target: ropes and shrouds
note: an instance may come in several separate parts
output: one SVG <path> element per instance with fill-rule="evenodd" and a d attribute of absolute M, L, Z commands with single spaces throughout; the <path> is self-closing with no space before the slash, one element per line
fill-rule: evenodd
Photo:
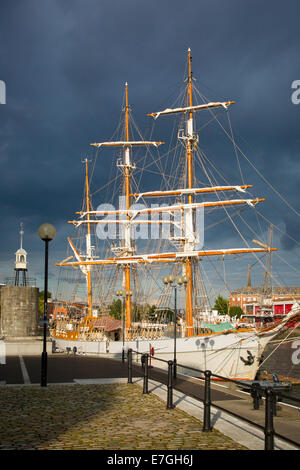
<path fill-rule="evenodd" d="M 120 119 L 112 138 L 103 145 L 97 143 L 89 177 L 91 213 L 93 200 L 97 197 L 98 203 L 108 202 L 118 208 L 119 196 L 126 194 L 134 202 L 134 194 L 141 194 L 138 203 L 150 208 L 154 204 L 161 206 L 159 192 L 176 190 L 182 188 L 224 187 L 224 190 L 213 190 L 212 206 L 205 210 L 205 222 L 210 221 L 204 227 L 205 244 L 209 245 L 213 237 L 206 234 L 219 230 L 218 247 L 225 241 L 233 236 L 232 231 L 239 236 L 246 247 L 251 248 L 248 239 L 248 235 L 244 235 L 238 225 L 239 220 L 252 235 L 256 233 L 254 225 L 246 222 L 242 214 L 245 208 L 235 210 L 233 195 L 228 196 L 228 189 L 234 182 L 225 177 L 215 163 L 212 162 L 195 132 L 202 132 L 213 123 L 217 123 L 232 145 L 234 158 L 239 173 L 240 183 L 233 187 L 240 188 L 246 185 L 239 156 L 244 158 L 262 179 L 292 211 L 296 216 L 300 214 L 254 166 L 236 142 L 228 108 L 229 101 L 212 103 L 198 91 L 189 69 L 188 78 L 172 107 L 151 115 L 155 116 L 150 131 L 149 140 L 144 139 L 135 121 L 125 93 Z M 168 310 L 173 304 L 172 289 L 163 285 L 161 281 L 165 274 L 180 275 L 188 269 L 179 258 L 175 263 L 170 263 L 135 265 L 129 268 L 125 277 L 122 266 L 94 265 L 92 272 L 92 281 L 93 285 L 92 298 L 93 304 L 98 305 L 100 313 L 108 312 L 116 289 L 130 285 L 129 279 L 134 287 L 134 297 L 132 319 L 139 316 L 137 312 L 138 306 L 152 304 L 156 306 L 155 312 L 165 322 Z M 199 312 L 211 309 L 217 289 L 207 288 L 215 283 L 210 280 L 211 271 L 225 287 L 227 292 L 233 291 L 233 286 L 229 284 L 235 281 L 240 275 L 228 277 L 231 270 L 226 268 L 224 255 L 217 258 L 217 263 L 221 259 L 222 264 L 221 269 L 216 267 L 216 263 L 210 256 L 190 262 L 194 290 L 192 298 L 194 312 Z M 186 245 L 179 238 L 174 237 L 174 212 L 170 209 L 164 220 L 170 222 L 167 231 L 161 213 L 159 217 L 160 224 L 155 228 L 149 224 L 147 237 L 138 238 L 140 232 L 134 224 L 130 224 L 130 246 L 127 243 L 127 250 L 132 249 L 133 256 L 137 253 L 175 253 L 182 250 Z M 62 281 L 66 280 L 67 288 L 65 292 L 70 301 L 76 302 L 81 295 L 84 301 L 84 284 L 80 269 L 67 268 L 64 272 L 73 273 L 68 276 L 60 270 L 56 296 L 62 296 Z M 171 138 L 164 153 L 157 146 L 141 145 L 145 142 L 151 143 L 158 117 L 163 114 L 175 116 L 171 135 L 178 140 L 174 143 Z M 104 157 L 105 145 L 119 144 L 114 148 L 111 171 L 107 182 L 97 189 L 92 188 L 93 180 L 97 174 L 97 162 Z M 94 259 L 108 259 L 112 257 L 112 239 L 99 240 L 97 233 L 97 223 L 90 225 Z M 191 194 L 183 193 L 170 195 L 177 207 L 182 206 L 181 212 L 196 209 L 196 205 L 190 210 L 185 203 L 191 204 L 198 196 L 201 202 L 206 203 L 205 193 Z M 258 253 L 252 252 L 255 260 L 254 264 L 260 265 L 271 281 L 278 284 L 277 276 L 273 271 L 268 256 L 265 264 Z M 81 257 L 85 255 L 85 227 L 83 223 L 76 228 L 76 235 L 72 238 Z M 250 202 L 247 206 L 247 214 L 254 215 L 259 226 L 261 221 L 270 222 Z M 182 130 L 188 125 L 185 115 L 194 120 L 194 134 L 185 136 Z M 275 229 L 296 243 L 300 243 L 273 223 Z M 243 189 L 247 200 L 253 200 L 249 185 Z M 81 213 L 86 212 L 86 187 L 84 193 Z M 225 113 L 228 129 L 221 123 L 220 116 Z M 185 309 L 181 291 L 179 300 L 180 308 Z M 66 259 L 74 254 L 68 247 Z M 127 151 L 128 160 L 124 159 L 124 146 Z M 220 223 L 226 228 L 222 233 L 219 229 Z M 193 158 L 187 158 L 187 147 Z M 209 249 L 201 248 L 202 252 L 209 254 Z M 141 146 L 134 147 L 134 142 L 139 142 Z M 228 255 L 227 262 L 235 261 Z M 153 195 L 148 196 L 149 189 L 153 190 Z M 164 205 L 172 208 L 172 202 Z M 262 226 L 258 230 L 262 235 Z M 179 130 L 176 136 L 176 126 Z M 130 195 L 128 192 L 130 181 Z"/>

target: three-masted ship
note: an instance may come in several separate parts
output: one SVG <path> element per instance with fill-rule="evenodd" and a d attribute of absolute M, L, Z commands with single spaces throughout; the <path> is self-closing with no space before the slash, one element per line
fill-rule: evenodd
<path fill-rule="evenodd" d="M 266 245 L 219 249 L 204 249 L 198 217 L 203 221 L 203 212 L 206 208 L 223 209 L 238 206 L 254 206 L 265 199 L 249 197 L 248 190 L 251 184 L 233 185 L 196 185 L 194 157 L 199 140 L 195 128 L 195 115 L 205 110 L 218 110 L 226 112 L 235 101 L 220 101 L 194 104 L 191 52 L 189 48 L 185 100 L 183 105 L 148 114 L 155 121 L 166 116 L 180 115 L 182 127 L 178 130 L 178 140 L 184 151 L 180 185 L 168 182 L 164 188 L 146 191 L 136 191 L 134 174 L 136 167 L 134 152 L 143 148 L 148 156 L 151 148 L 158 149 L 165 142 L 131 138 L 131 111 L 128 102 L 128 84 L 125 85 L 125 104 L 122 115 L 122 137 L 118 140 L 91 143 L 99 151 L 107 148 L 118 149 L 118 159 L 116 163 L 121 177 L 121 203 L 118 209 L 112 206 L 92 208 L 91 202 L 88 158 L 85 162 L 85 198 L 82 210 L 77 213 L 78 218 L 69 222 L 77 229 L 85 229 L 85 243 L 78 248 L 75 241 L 68 237 L 71 256 L 58 263 L 58 267 L 79 269 L 85 281 L 87 303 L 84 307 L 73 303 L 73 311 L 80 313 L 57 321 L 50 331 L 58 349 L 70 347 L 86 353 L 118 354 L 130 347 L 141 352 L 149 352 L 149 347 L 153 348 L 157 357 L 173 359 L 174 339 L 166 335 L 165 325 L 158 320 L 153 324 L 133 321 L 137 290 L 136 275 L 141 267 L 144 274 L 158 267 L 166 274 L 175 275 L 184 292 L 183 315 L 174 317 L 181 327 L 181 333 L 176 342 L 177 359 L 179 363 L 201 369 L 209 369 L 213 372 L 227 377 L 253 380 L 259 367 L 259 359 L 268 342 L 293 318 L 297 318 L 300 311 L 298 305 L 278 324 L 263 330 L 231 328 L 224 331 L 202 330 L 196 327 L 196 315 L 199 320 L 199 304 L 197 296 L 200 280 L 196 278 L 197 264 L 208 257 L 224 257 L 233 255 L 269 253 L 277 249 Z M 110 302 L 113 287 L 119 282 L 119 292 L 123 300 L 122 319 L 118 320 L 108 317 L 104 303 L 99 305 L 97 319 L 94 314 L 96 282 L 103 292 L 107 290 Z M 111 242 L 106 256 L 96 255 L 92 240 L 92 234 L 98 227 L 103 234 L 103 227 L 113 227 L 114 234 L 118 231 L 119 237 Z M 145 242 L 141 254 L 137 248 L 136 233 L 145 225 L 152 233 L 161 233 L 166 225 L 170 229 L 166 242 L 170 247 L 164 249 L 160 236 L 152 246 Z M 106 269 L 116 273 L 108 281 L 105 275 Z M 163 292 L 172 291 L 171 282 L 166 282 Z M 139 286 L 148 283 L 142 279 Z M 166 306 L 159 310 L 166 311 Z M 100 275 L 95 277 L 97 271 Z"/>

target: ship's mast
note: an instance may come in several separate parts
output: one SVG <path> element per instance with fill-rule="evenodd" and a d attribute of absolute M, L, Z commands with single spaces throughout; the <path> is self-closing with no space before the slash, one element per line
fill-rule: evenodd
<path fill-rule="evenodd" d="M 188 280 L 186 287 L 186 319 L 187 335 L 188 337 L 193 336 L 193 318 L 192 314 L 193 298 L 192 259 L 191 258 L 187 258 L 185 263 L 186 273 Z M 188 186 L 190 190 L 193 186 L 193 164 L 192 160 L 193 156 L 193 150 L 192 150 L 194 138 L 193 125 L 193 112 L 190 110 L 186 128 L 187 135 L 186 137 L 187 146 L 186 155 L 187 153 Z M 190 234 L 194 235 L 193 218 L 193 210 L 189 208 L 186 219 L 186 232 L 189 238 L 185 240 L 185 251 L 190 251 L 194 249 L 194 246 L 191 246 L 190 238 Z M 188 79 L 188 103 L 191 108 L 193 105 L 192 82 L 191 59 L 191 52 L 188 48 L 188 68 L 189 72 Z M 188 203 L 192 205 L 193 199 L 192 194 L 188 194 Z M 193 241 L 191 245 L 194 245 Z"/>
<path fill-rule="evenodd" d="M 124 148 L 124 152 L 123 161 L 117 164 L 122 170 L 124 177 L 124 197 L 125 201 L 123 209 L 125 212 L 125 218 L 119 221 L 123 225 L 122 234 L 123 237 L 119 247 L 112 247 L 112 251 L 120 256 L 123 261 L 123 288 L 126 292 L 125 301 L 125 307 L 126 329 L 128 330 L 131 326 L 131 296 L 130 263 L 125 260 L 131 260 L 134 251 L 132 246 L 131 237 L 131 229 L 132 223 L 129 211 L 130 211 L 131 192 L 130 182 L 132 169 L 135 167 L 130 158 L 130 154 L 132 146 L 147 146 L 152 145 L 156 147 L 164 143 L 140 140 L 142 141 L 130 141 L 129 128 L 129 112 L 130 108 L 128 102 L 128 85 L 126 82 L 125 87 L 125 102 L 124 125 L 125 134 L 124 136 L 124 140 L 112 142 L 91 143 L 91 145 L 99 148 L 109 146 L 120 146 Z M 113 211 L 116 213 L 122 213 L 122 209 L 121 211 Z M 89 215 L 93 214 L 93 211 L 89 211 Z M 95 222 L 90 220 L 89 223 Z"/>
<path fill-rule="evenodd" d="M 126 327 L 128 330 L 131 326 L 131 306 L 130 285 L 130 265 L 125 265 L 124 269 L 124 273 L 123 284 L 125 284 L 125 289 L 126 293 L 125 300 L 125 309 Z M 130 146 L 126 145 L 124 152 L 124 177 L 125 189 L 126 209 L 129 210 L 130 208 L 130 175 L 131 171 L 130 154 Z M 126 81 L 125 88 L 125 140 L 129 143 L 129 116 L 128 93 L 128 85 Z M 125 244 L 127 255 L 131 255 L 131 243 L 130 222 L 130 218 L 127 214 L 127 222 L 128 222 L 125 226 Z"/>
<path fill-rule="evenodd" d="M 85 177 L 86 183 L 86 203 L 87 219 L 88 223 L 87 223 L 86 246 L 86 260 L 92 260 L 91 236 L 90 223 L 90 197 L 89 190 L 88 167 L 88 161 L 89 160 L 85 159 L 85 167 L 86 173 Z M 92 294 L 91 271 L 91 266 L 88 264 L 86 274 L 87 279 L 88 301 L 88 315 L 90 319 L 92 316 Z"/>
<path fill-rule="evenodd" d="M 194 139 L 193 130 L 193 113 L 194 112 L 190 111 L 189 116 L 187 123 L 187 152 L 188 174 L 188 187 L 190 190 L 193 186 L 192 178 L 193 180 L 192 163 L 192 143 Z M 191 59 L 191 52 L 188 48 L 188 61 L 189 65 L 188 86 L 188 94 L 189 106 L 192 107 L 193 105 L 192 82 Z M 192 203 L 192 196 L 190 193 L 189 198 L 189 203 Z"/>

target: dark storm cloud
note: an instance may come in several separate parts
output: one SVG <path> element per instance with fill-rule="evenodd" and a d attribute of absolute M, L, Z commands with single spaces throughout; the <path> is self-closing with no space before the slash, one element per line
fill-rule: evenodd
<path fill-rule="evenodd" d="M 24 0 L 1 1 L 0 12 L 0 79 L 5 81 L 7 88 L 7 105 L 0 105 L 0 137 L 2 242 L 1 246 L 5 269 L 11 269 L 8 254 L 17 248 L 19 222 L 23 219 L 26 229 L 27 249 L 36 257 L 33 265 L 37 265 L 41 250 L 35 234 L 38 226 L 46 220 L 56 225 L 58 236 L 53 246 L 58 260 L 64 249 L 64 241 L 69 229 L 66 223 L 80 207 L 83 184 L 82 157 L 94 155 L 88 143 L 110 138 L 119 119 L 124 93 L 124 83 L 128 80 L 130 101 L 136 120 L 144 130 L 149 123 L 146 114 L 171 105 L 175 90 L 182 86 L 187 48 L 191 47 L 197 88 L 211 100 L 223 98 L 237 100 L 230 114 L 237 141 L 257 168 L 296 210 L 300 212 L 297 188 L 299 184 L 299 107 L 291 103 L 291 82 L 300 78 L 299 59 L 298 2 L 229 0 L 195 1 L 164 0 L 149 2 L 138 0 L 71 0 Z M 275 223 L 284 223 L 295 239 L 300 239 L 300 226 L 292 220 L 297 217 L 240 155 L 241 166 L 248 183 L 254 184 L 253 193 L 267 198 L 263 211 Z M 207 134 L 199 133 L 204 151 L 209 151 L 228 179 L 240 180 L 234 153 L 226 153 L 222 140 L 215 137 L 214 130 L 207 127 Z M 108 163 L 98 160 L 94 175 L 99 186 L 109 178 L 110 170 Z M 155 127 L 155 137 L 165 140 L 169 121 L 162 119 Z M 151 187 L 154 177 L 145 174 L 145 187 Z M 293 250 L 296 246 L 282 240 L 282 248 Z M 217 232 L 210 239 L 217 244 L 219 236 Z M 230 228 L 222 234 L 230 241 Z"/>

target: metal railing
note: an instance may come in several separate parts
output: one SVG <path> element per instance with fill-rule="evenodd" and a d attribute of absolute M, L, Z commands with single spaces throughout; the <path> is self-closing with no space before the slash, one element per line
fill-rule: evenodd
<path fill-rule="evenodd" d="M 15 277 L 6 277 L 4 283 L 8 286 L 13 286 L 32 287 L 36 287 L 36 278 L 28 277 L 26 277 L 26 280 L 22 279 L 23 280 L 16 281 Z"/>
<path fill-rule="evenodd" d="M 279 398 L 285 398 L 300 403 L 300 399 L 296 397 L 288 396 L 280 392 L 275 390 L 270 386 L 263 387 L 258 383 L 249 384 L 245 382 L 228 378 L 211 372 L 210 370 L 202 370 L 180 364 L 176 365 L 180 367 L 203 374 L 204 386 L 204 397 L 202 401 L 204 406 L 203 415 L 203 423 L 202 432 L 208 432 L 212 431 L 213 427 L 211 423 L 211 379 L 212 377 L 228 381 L 249 389 L 253 402 L 253 406 L 254 410 L 259 410 L 260 399 L 265 395 L 265 421 L 263 429 L 265 438 L 265 450 L 274 450 L 274 438 L 275 432 L 273 419 L 276 414 L 276 403 Z M 128 348 L 127 354 L 128 370 L 128 383 L 132 384 L 132 352 L 141 355 L 141 360 L 144 372 L 143 375 L 143 394 L 149 394 L 148 384 L 149 378 L 149 353 L 142 353 Z M 174 361 L 170 360 L 165 360 L 152 356 L 151 359 L 166 363 L 168 367 L 167 392 L 167 409 L 171 409 L 175 408 L 173 401 L 173 375 Z"/>

